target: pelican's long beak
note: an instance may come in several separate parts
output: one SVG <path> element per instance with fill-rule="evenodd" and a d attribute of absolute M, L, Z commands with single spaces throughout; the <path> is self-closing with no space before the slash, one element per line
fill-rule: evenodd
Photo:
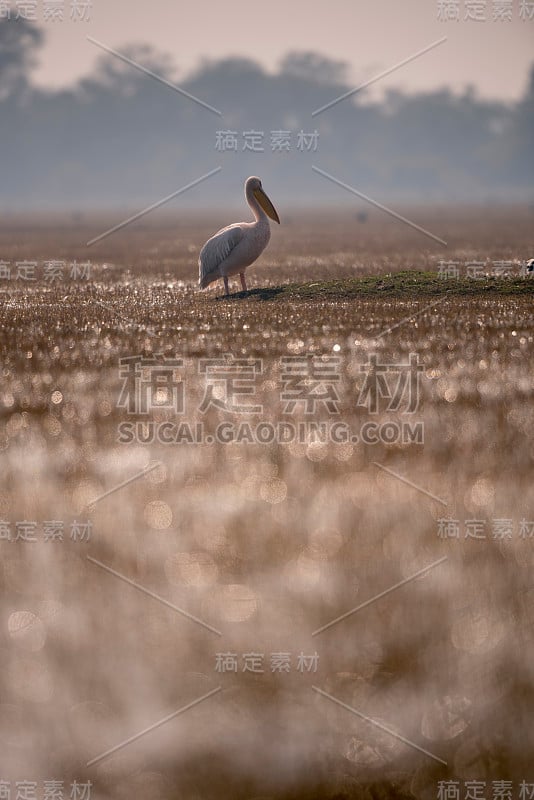
<path fill-rule="evenodd" d="M 280 224 L 280 220 L 277 212 L 269 198 L 262 188 L 254 189 L 254 195 L 260 204 L 263 209 L 270 218 Z"/>

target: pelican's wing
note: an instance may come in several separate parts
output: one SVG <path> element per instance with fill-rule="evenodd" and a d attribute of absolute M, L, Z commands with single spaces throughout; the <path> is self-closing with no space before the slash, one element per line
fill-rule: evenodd
<path fill-rule="evenodd" d="M 241 241 L 244 235 L 244 229 L 239 225 L 231 225 L 219 231 L 204 244 L 199 256 L 199 282 L 200 288 L 204 288 L 210 283 L 220 277 L 219 271 L 219 267 Z"/>

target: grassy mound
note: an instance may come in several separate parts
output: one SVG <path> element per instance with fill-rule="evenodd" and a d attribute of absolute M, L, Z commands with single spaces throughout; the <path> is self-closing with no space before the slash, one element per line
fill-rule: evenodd
<path fill-rule="evenodd" d="M 230 297 L 237 299 L 280 300 L 327 300 L 338 299 L 342 300 L 379 296 L 411 298 L 445 296 L 449 295 L 470 296 L 489 296 L 534 295 L 534 278 L 526 277 L 443 278 L 432 272 L 405 271 L 383 276 L 372 276 L 306 283 L 293 283 L 281 286 L 260 288 L 234 294 Z"/>

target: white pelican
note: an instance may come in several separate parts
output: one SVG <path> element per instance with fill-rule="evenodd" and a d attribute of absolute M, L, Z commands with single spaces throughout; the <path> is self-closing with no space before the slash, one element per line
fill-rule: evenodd
<path fill-rule="evenodd" d="M 261 179 L 252 175 L 245 182 L 245 197 L 255 217 L 255 221 L 235 223 L 220 230 L 205 243 L 199 255 L 199 285 L 202 289 L 222 277 L 227 295 L 229 295 L 228 276 L 239 273 L 243 291 L 247 290 L 245 271 L 260 255 L 266 247 L 270 238 L 270 228 L 268 217 L 280 224 L 280 219 L 272 203 L 262 187 Z"/>

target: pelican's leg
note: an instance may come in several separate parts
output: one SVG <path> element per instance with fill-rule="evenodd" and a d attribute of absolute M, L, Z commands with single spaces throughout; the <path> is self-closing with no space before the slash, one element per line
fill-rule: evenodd
<path fill-rule="evenodd" d="M 229 296 L 229 291 L 228 278 L 227 276 L 223 276 L 223 279 L 225 288 L 226 296 Z"/>
<path fill-rule="evenodd" d="M 241 283 L 243 291 L 247 292 L 247 287 L 244 273 L 240 273 L 240 275 Z"/>

